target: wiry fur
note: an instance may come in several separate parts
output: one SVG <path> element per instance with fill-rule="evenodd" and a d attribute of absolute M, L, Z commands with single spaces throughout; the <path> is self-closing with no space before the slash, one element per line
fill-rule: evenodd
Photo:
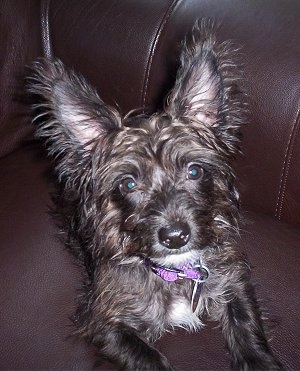
<path fill-rule="evenodd" d="M 177 325 L 191 331 L 202 327 L 201 316 L 205 313 L 210 319 L 219 321 L 232 359 L 232 368 L 249 369 L 275 369 L 280 367 L 273 357 L 265 337 L 259 309 L 249 280 L 250 276 L 249 267 L 244 256 L 236 248 L 235 237 L 238 232 L 238 194 L 235 188 L 231 160 L 238 151 L 239 128 L 243 121 L 242 108 L 238 88 L 239 76 L 230 58 L 232 51 L 229 43 L 217 43 L 209 23 L 198 22 L 183 45 L 181 64 L 174 87 L 167 100 L 164 111 L 151 116 L 141 115 L 122 118 L 116 110 L 104 104 L 97 94 L 83 78 L 66 69 L 59 60 L 42 60 L 35 63 L 33 76 L 30 81 L 30 92 L 40 97 L 36 109 L 37 136 L 45 139 L 48 151 L 56 159 L 56 170 L 62 189 L 58 202 L 58 209 L 67 244 L 86 270 L 86 279 L 75 317 L 78 333 L 99 348 L 100 354 L 124 370 L 171 369 L 169 362 L 149 343 Z M 211 270 L 209 278 L 203 285 L 199 304 L 194 314 L 191 308 L 191 296 L 194 283 L 190 280 L 166 282 L 151 272 L 143 262 L 144 256 L 169 267 L 188 262 L 200 261 Z M 161 229 L 179 222 L 190 227 L 190 240 L 179 248 L 171 249 L 162 244 L 158 234 Z M 203 172 L 198 179 L 190 178 L 188 174 L 191 165 L 195 165 Z M 133 191 L 124 188 L 127 177 L 135 182 Z"/>

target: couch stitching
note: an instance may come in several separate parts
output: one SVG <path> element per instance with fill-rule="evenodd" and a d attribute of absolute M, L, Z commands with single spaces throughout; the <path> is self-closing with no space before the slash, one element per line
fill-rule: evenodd
<path fill-rule="evenodd" d="M 283 206 L 284 204 L 284 200 L 286 192 L 287 183 L 290 167 L 292 160 L 294 149 L 296 134 L 298 130 L 299 126 L 298 124 L 300 120 L 300 107 L 297 112 L 295 121 L 292 128 L 288 142 L 282 169 L 280 182 L 278 195 L 276 207 L 275 215 L 280 221 L 281 219 Z"/>
<path fill-rule="evenodd" d="M 150 75 L 151 67 L 156 49 L 157 44 L 161 34 L 166 24 L 178 3 L 181 1 L 179 0 L 174 0 L 173 2 L 168 9 L 163 18 L 158 28 L 157 32 L 155 36 L 151 50 L 150 55 L 147 66 L 146 71 L 143 90 L 142 99 L 142 108 L 145 109 L 145 106 L 148 89 L 149 79 Z"/>

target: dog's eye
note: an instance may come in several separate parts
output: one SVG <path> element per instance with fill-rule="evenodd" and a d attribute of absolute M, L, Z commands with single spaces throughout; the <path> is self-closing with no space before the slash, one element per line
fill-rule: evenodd
<path fill-rule="evenodd" d="M 127 177 L 129 178 L 122 179 L 120 182 L 119 187 L 122 193 L 124 194 L 128 193 L 133 192 L 137 184 L 133 178 Z"/>
<path fill-rule="evenodd" d="M 187 175 L 187 179 L 193 180 L 197 180 L 201 178 L 203 176 L 203 172 L 204 172 L 202 167 L 201 166 L 197 164 L 193 164 L 188 167 Z"/>

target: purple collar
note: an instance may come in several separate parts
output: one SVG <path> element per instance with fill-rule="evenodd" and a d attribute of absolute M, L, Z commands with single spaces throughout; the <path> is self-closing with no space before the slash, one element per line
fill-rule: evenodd
<path fill-rule="evenodd" d="M 150 270 L 165 281 L 170 282 L 175 282 L 181 279 L 188 279 L 199 282 L 198 283 L 206 281 L 209 275 L 209 270 L 205 267 L 199 263 L 195 264 L 188 264 L 180 265 L 175 268 L 170 268 L 160 265 L 159 265 L 148 258 L 144 258 L 144 263 L 146 267 L 152 269 Z"/>

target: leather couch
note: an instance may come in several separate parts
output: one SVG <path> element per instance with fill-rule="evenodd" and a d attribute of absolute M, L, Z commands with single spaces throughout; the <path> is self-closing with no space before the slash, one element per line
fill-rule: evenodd
<path fill-rule="evenodd" d="M 118 106 L 124 114 L 134 108 L 140 107 L 154 110 L 162 106 L 163 98 L 174 82 L 178 58 L 180 41 L 197 18 L 211 17 L 221 24 L 218 33 L 220 40 L 232 39 L 242 47 L 239 57 L 245 73 L 244 85 L 248 93 L 248 125 L 243 128 L 243 154 L 236 163 L 244 220 L 241 226 L 241 237 L 238 242 L 247 253 L 253 267 L 253 280 L 256 284 L 258 295 L 272 320 L 271 345 L 287 370 L 300 370 L 299 272 L 300 254 L 300 129 L 299 108 L 300 86 L 300 2 L 296 0 L 150 0 L 53 0 L 49 3 L 37 0 L 1 0 L 0 5 L 0 249 L 0 369 L 64 370 L 113 369 L 108 363 L 96 363 L 96 349 L 71 336 L 72 326 L 69 316 L 74 309 L 74 298 L 81 281 L 80 272 L 57 238 L 55 226 L 48 212 L 53 188 L 52 164 L 46 156 L 42 145 L 34 139 L 29 110 L 23 95 L 23 84 L 26 67 L 39 56 L 51 53 L 87 77 L 97 88 L 104 101 Z M 163 337 L 157 344 L 178 370 L 221 370 L 229 368 L 229 361 L 220 332 L 215 325 L 208 323 L 202 332 L 190 335 L 180 330 Z"/>

